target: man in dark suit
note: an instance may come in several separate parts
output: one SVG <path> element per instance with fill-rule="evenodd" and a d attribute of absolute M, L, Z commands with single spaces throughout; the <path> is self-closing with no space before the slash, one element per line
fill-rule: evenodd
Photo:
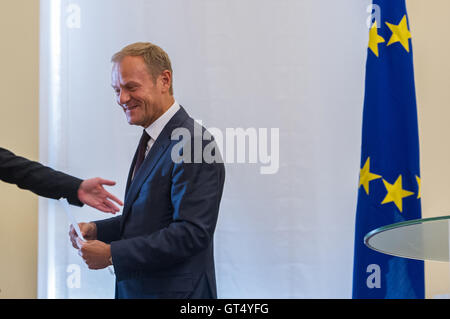
<path fill-rule="evenodd" d="M 121 201 L 104 189 L 102 185 L 115 185 L 115 182 L 97 178 L 82 180 L 77 178 L 52 169 L 41 164 L 18 156 L 3 148 L 0 148 L 0 180 L 8 183 L 15 184 L 20 188 L 29 190 L 41 196 L 55 199 L 66 198 L 70 204 L 80 206 L 85 204 L 104 212 L 115 213 L 119 211 L 118 207 L 114 205 L 112 201 L 114 201 L 120 205 L 124 205 Z"/>
<path fill-rule="evenodd" d="M 113 57 L 112 85 L 117 95 L 117 101 L 125 113 L 129 124 L 142 126 L 144 130 L 129 172 L 123 215 L 114 218 L 88 223 L 80 223 L 81 230 L 88 242 L 80 241 L 72 228 L 69 234 L 74 246 L 91 269 L 101 269 L 113 264 L 116 276 L 116 298 L 217 298 L 213 249 L 213 240 L 223 188 L 225 171 L 220 155 L 213 141 L 206 146 L 202 138 L 206 130 L 198 125 L 174 99 L 172 87 L 172 70 L 168 56 L 161 48 L 150 43 L 137 43 L 126 47 Z M 202 157 L 204 151 L 213 157 L 215 161 Z"/>

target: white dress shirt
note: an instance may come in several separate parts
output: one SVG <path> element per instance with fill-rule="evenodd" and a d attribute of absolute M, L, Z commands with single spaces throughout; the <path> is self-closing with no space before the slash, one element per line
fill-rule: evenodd
<path fill-rule="evenodd" d="M 148 142 L 146 151 L 145 156 L 147 156 L 152 146 L 164 128 L 170 120 L 180 108 L 180 105 L 179 105 L 176 100 L 169 109 L 149 126 L 145 130 L 150 137 L 149 142 Z"/>
<path fill-rule="evenodd" d="M 147 156 L 152 146 L 164 128 L 170 120 L 180 108 L 180 106 L 176 100 L 169 109 L 149 126 L 145 130 L 150 137 L 146 148 L 145 157 Z M 134 179 L 134 176 L 136 172 L 134 169 L 132 178 Z"/>

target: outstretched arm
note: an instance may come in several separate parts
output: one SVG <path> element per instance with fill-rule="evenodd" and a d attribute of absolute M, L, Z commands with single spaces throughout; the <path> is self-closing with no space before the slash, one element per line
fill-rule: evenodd
<path fill-rule="evenodd" d="M 111 181 L 104 180 L 100 178 L 89 179 L 84 181 L 80 179 L 52 169 L 41 164 L 15 155 L 6 149 L 0 148 L 0 180 L 8 183 L 15 184 L 20 188 L 29 190 L 41 196 L 55 199 L 66 198 L 70 204 L 80 206 L 86 204 L 104 212 L 116 212 L 120 210 L 111 202 L 114 201 L 121 206 L 123 203 L 104 189 L 102 185 L 114 185 L 115 183 Z"/>

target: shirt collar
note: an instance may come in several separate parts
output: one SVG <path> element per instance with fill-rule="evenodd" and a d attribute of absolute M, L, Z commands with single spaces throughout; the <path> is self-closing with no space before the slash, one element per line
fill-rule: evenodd
<path fill-rule="evenodd" d="M 145 130 L 153 140 L 156 140 L 164 128 L 170 120 L 180 108 L 180 105 L 179 105 L 176 100 L 169 109 L 148 127 Z"/>

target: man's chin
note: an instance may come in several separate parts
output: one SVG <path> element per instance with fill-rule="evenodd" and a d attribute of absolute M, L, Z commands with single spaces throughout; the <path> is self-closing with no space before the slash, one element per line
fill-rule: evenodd
<path fill-rule="evenodd" d="M 127 120 L 130 126 L 131 125 L 141 126 L 140 121 L 136 120 L 137 119 L 129 118 L 128 116 Z"/>

